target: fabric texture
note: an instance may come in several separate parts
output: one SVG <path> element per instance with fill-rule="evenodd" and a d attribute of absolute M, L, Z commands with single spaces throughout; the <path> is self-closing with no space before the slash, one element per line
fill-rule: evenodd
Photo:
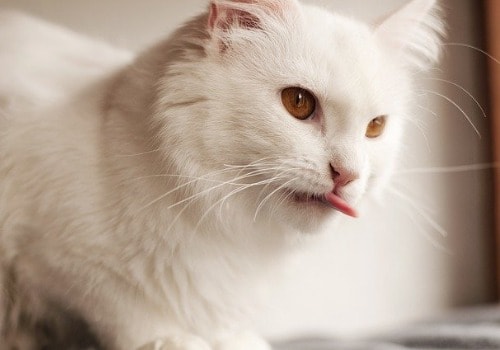
<path fill-rule="evenodd" d="M 403 350 L 407 349 L 430 350 L 461 350 L 470 349 L 481 350 L 500 349 L 500 305 L 464 310 L 453 314 L 448 317 L 431 322 L 413 325 L 396 332 L 374 339 L 363 341 L 343 341 L 327 339 L 304 339 L 277 344 L 274 350 Z"/>

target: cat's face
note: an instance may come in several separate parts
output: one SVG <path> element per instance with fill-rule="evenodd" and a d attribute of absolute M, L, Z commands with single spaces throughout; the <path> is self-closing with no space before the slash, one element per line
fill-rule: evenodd
<path fill-rule="evenodd" d="M 411 35 L 400 37 L 410 28 L 401 28 L 410 23 L 418 30 L 436 17 L 430 17 L 434 1 L 415 0 L 409 12 L 406 7 L 375 29 L 316 8 L 302 5 L 294 1 L 255 1 L 212 2 L 207 26 L 210 34 L 204 76 L 208 101 L 207 120 L 199 129 L 199 136 L 202 141 L 204 162 L 214 169 L 235 166 L 233 175 L 242 183 L 253 185 L 246 190 L 236 193 L 256 219 L 261 216 L 287 223 L 303 231 L 313 231 L 328 217 L 342 213 L 355 216 L 355 206 L 364 195 L 382 187 L 392 173 L 401 141 L 404 121 L 410 114 L 411 90 L 409 78 L 412 61 L 418 53 L 408 54 L 407 49 L 414 50 Z M 431 46 L 437 43 L 436 28 L 425 28 Z M 422 46 L 431 51 L 417 63 L 422 65 L 425 59 L 434 60 L 435 48 Z M 417 10 L 416 18 L 406 18 Z"/>

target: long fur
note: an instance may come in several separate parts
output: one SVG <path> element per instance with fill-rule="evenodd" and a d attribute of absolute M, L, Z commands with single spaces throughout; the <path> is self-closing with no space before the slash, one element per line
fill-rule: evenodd
<path fill-rule="evenodd" d="M 301 204 L 294 200 L 294 193 L 327 193 L 333 190 L 332 167 L 355 173 L 358 178 L 339 192 L 352 206 L 364 196 L 383 186 L 393 171 L 411 93 L 409 61 L 416 60 L 419 69 L 436 60 L 441 22 L 434 15 L 435 3 L 425 0 L 411 2 L 413 33 L 404 39 L 397 23 L 408 23 L 408 7 L 394 14 L 377 29 L 295 1 L 254 1 L 212 1 L 210 10 L 182 26 L 171 37 L 131 60 L 131 55 L 42 22 L 12 13 L 0 15 L 0 242 L 2 286 L 0 296 L 1 349 L 40 349 L 47 334 L 68 344 L 51 346 L 67 349 L 85 344 L 120 350 L 143 348 L 205 350 L 265 350 L 269 345 L 248 330 L 262 291 L 301 236 L 318 230 L 341 214 L 325 206 Z M 319 106 L 312 121 L 300 121 L 290 116 L 281 103 L 279 90 L 297 85 L 315 93 Z M 367 123 L 379 115 L 389 115 L 386 133 L 376 140 L 365 139 Z M 71 324 L 85 330 L 85 341 L 73 336 L 61 324 Z M 400 53 L 410 46 L 413 58 Z"/>

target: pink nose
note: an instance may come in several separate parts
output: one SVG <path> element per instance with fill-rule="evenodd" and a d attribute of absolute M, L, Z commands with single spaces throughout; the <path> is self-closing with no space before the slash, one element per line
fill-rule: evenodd
<path fill-rule="evenodd" d="M 336 188 L 341 187 L 343 187 L 349 184 L 358 179 L 359 179 L 359 174 L 355 171 L 339 167 L 335 167 L 332 165 L 329 166 L 331 167 L 332 179 L 334 180 L 335 186 Z"/>

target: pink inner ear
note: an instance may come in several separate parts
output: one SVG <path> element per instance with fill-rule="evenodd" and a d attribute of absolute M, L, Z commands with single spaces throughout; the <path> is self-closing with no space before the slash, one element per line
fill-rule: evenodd
<path fill-rule="evenodd" d="M 208 25 L 211 30 L 220 29 L 226 31 L 232 27 L 237 26 L 248 29 L 255 29 L 260 28 L 260 23 L 258 18 L 254 15 L 246 11 L 236 8 L 232 8 L 228 5 L 221 5 L 212 2 L 210 6 L 208 22 Z M 253 3 L 253 0 L 239 0 L 240 3 Z"/>
<path fill-rule="evenodd" d="M 208 23 L 208 27 L 213 30 L 215 27 L 219 13 L 217 5 L 213 3 L 211 3 L 209 11 Z"/>

